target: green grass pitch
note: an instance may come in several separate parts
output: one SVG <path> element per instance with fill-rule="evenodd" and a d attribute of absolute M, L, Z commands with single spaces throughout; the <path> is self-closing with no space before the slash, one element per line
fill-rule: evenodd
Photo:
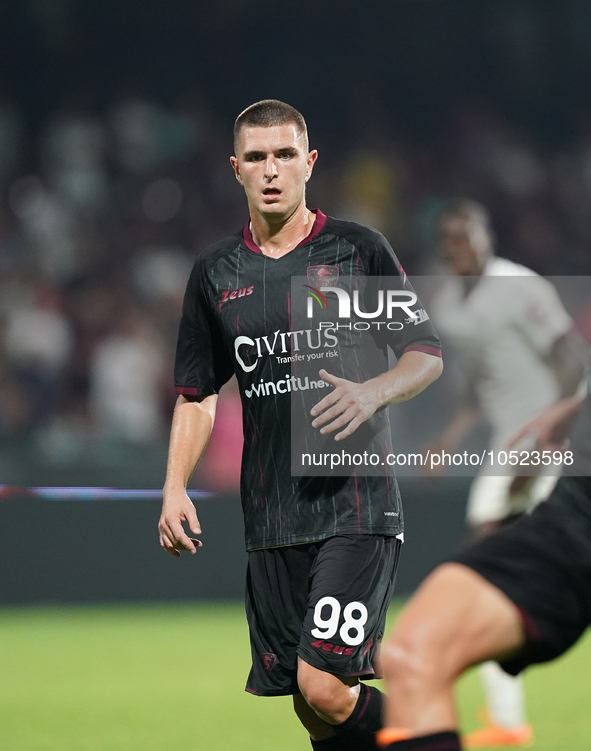
<path fill-rule="evenodd" d="M 248 640 L 242 606 L 237 604 L 144 606 L 7 608 L 0 610 L 0 748 L 4 751 L 160 751 L 167 749 L 210 751 L 291 751 L 310 749 L 307 736 L 292 714 L 290 698 L 257 698 L 242 691 L 249 666 Z M 591 692 L 591 637 L 587 637 L 566 657 L 550 665 L 530 670 L 526 677 L 528 709 L 537 734 L 536 751 L 568 751 L 591 748 L 591 723 L 587 709 Z M 471 729 L 481 698 L 475 674 L 468 674 L 457 689 L 464 729 Z"/>

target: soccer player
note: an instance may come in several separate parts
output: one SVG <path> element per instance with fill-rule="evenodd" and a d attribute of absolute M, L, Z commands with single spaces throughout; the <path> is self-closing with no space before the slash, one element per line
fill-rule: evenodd
<path fill-rule="evenodd" d="M 443 281 L 430 307 L 440 333 L 447 335 L 459 352 L 468 380 L 468 399 L 430 449 L 451 453 L 472 428 L 480 413 L 485 415 L 492 428 L 489 449 L 495 459 L 488 459 L 469 491 L 467 519 L 476 534 L 488 533 L 500 523 L 507 523 L 548 496 L 556 482 L 560 470 L 551 466 L 535 477 L 521 477 L 509 466 L 503 475 L 494 475 L 493 467 L 500 452 L 510 452 L 509 442 L 525 423 L 562 396 L 572 396 L 583 376 L 585 346 L 579 339 L 554 287 L 529 269 L 494 254 L 494 239 L 487 210 L 475 201 L 460 198 L 450 204 L 439 217 L 438 229 L 442 258 L 453 275 Z M 462 739 L 466 748 L 523 745 L 532 740 L 532 727 L 526 722 L 522 678 L 508 675 L 494 661 L 480 665 L 479 672 L 485 691 L 489 723 Z"/>
<path fill-rule="evenodd" d="M 453 683 L 467 668 L 484 660 L 496 659 L 509 674 L 515 674 L 531 664 L 553 660 L 571 647 L 591 623 L 591 424 L 591 403 L 588 396 L 575 423 L 571 443 L 573 455 L 565 454 L 565 462 L 572 460 L 547 501 L 537 506 L 531 515 L 523 515 L 518 521 L 474 542 L 451 562 L 439 566 L 418 589 L 382 651 L 382 663 L 388 687 L 386 727 L 378 736 L 378 746 L 395 751 L 457 751 L 461 748 L 453 699 Z M 563 399 L 531 423 L 525 430 L 536 432 L 541 450 L 562 440 L 566 425 L 581 405 L 580 396 Z"/>
<path fill-rule="evenodd" d="M 265 100 L 249 106 L 236 120 L 231 165 L 247 197 L 250 219 L 242 231 L 211 246 L 198 257 L 188 283 L 180 326 L 175 372 L 178 399 L 173 419 L 162 513 L 159 525 L 161 546 L 176 557 L 181 549 L 195 553 L 197 544 L 183 530 L 184 521 L 196 536 L 202 531 L 185 488 L 204 449 L 213 426 L 218 389 L 236 373 L 243 407 L 244 447 L 240 482 L 248 557 L 246 605 L 253 663 L 245 690 L 261 696 L 293 695 L 294 709 L 317 750 L 375 749 L 375 734 L 381 723 L 382 694 L 358 680 L 374 677 L 374 655 L 383 633 L 386 608 L 391 596 L 401 541 L 402 523 L 399 495 L 394 477 L 292 477 L 290 459 L 290 370 L 289 357 L 276 356 L 287 348 L 294 358 L 305 342 L 304 332 L 291 331 L 291 276 L 392 276 L 407 279 L 384 236 L 358 224 L 336 220 L 306 208 L 305 188 L 318 154 L 309 148 L 305 121 L 297 109 L 276 100 Z M 317 402 L 309 418 L 314 429 L 343 442 L 383 407 L 410 398 L 430 384 L 441 373 L 440 344 L 430 321 L 424 316 L 408 325 L 391 343 L 398 360 L 395 368 L 364 382 L 352 382 L 320 369 L 320 377 L 333 388 Z"/>

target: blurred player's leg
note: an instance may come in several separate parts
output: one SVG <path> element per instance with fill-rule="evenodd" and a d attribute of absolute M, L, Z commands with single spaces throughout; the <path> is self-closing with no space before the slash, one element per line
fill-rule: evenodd
<path fill-rule="evenodd" d="M 480 666 L 478 672 L 484 691 L 486 709 L 484 726 L 463 737 L 463 743 L 466 748 L 479 748 L 493 745 L 502 746 L 525 745 L 533 740 L 533 730 L 526 720 L 524 687 L 521 677 L 510 676 L 493 661 Z M 512 492 L 513 477 L 509 476 L 480 476 L 472 484 L 468 500 L 467 519 L 478 535 L 489 532 L 500 524 L 512 523 L 526 508 L 532 508 L 548 496 L 557 480 L 556 475 L 528 478 L 518 492 Z"/>
<path fill-rule="evenodd" d="M 507 656 L 524 644 L 525 634 L 519 610 L 502 592 L 466 566 L 452 563 L 441 566 L 427 578 L 403 614 L 395 631 L 383 648 L 382 662 L 388 689 L 386 708 L 386 729 L 380 733 L 380 744 L 395 751 L 418 750 L 456 751 L 460 749 L 453 695 L 453 683 L 467 667 L 486 659 Z"/>
<path fill-rule="evenodd" d="M 487 661 L 478 668 L 479 676 L 485 689 L 487 702 L 491 721 L 498 726 L 510 729 L 517 728 L 525 723 L 523 707 L 524 703 L 523 684 L 521 676 L 509 676 L 495 661 Z"/>
<path fill-rule="evenodd" d="M 524 705 L 525 700 L 521 676 L 512 676 L 506 673 L 496 662 L 488 661 L 479 666 L 478 671 L 484 689 L 487 709 L 487 725 L 463 736 L 462 741 L 465 748 L 480 748 L 492 746 L 512 746 L 529 745 L 533 739 L 533 732 L 531 726 L 526 722 Z"/>

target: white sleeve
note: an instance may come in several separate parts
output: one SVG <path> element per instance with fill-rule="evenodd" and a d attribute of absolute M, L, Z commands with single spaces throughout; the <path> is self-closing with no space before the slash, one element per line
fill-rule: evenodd
<path fill-rule="evenodd" d="M 519 325 L 528 340 L 542 355 L 548 354 L 557 340 L 568 332 L 573 327 L 573 321 L 564 308 L 556 289 L 548 280 L 536 275 L 519 279 L 523 284 L 523 295 L 521 307 Z"/>

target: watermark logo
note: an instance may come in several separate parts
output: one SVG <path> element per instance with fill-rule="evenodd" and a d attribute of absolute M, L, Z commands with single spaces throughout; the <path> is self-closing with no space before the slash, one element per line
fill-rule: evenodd
<path fill-rule="evenodd" d="M 355 316 L 365 319 L 375 319 L 385 312 L 388 319 L 394 318 L 394 310 L 401 309 L 413 323 L 421 322 L 419 314 L 411 309 L 418 301 L 417 294 L 408 290 L 379 290 L 377 294 L 376 308 L 372 311 L 361 310 L 359 295 L 359 290 L 353 290 L 353 301 L 347 291 L 339 287 L 323 286 L 313 292 L 320 294 L 325 293 L 333 293 L 338 299 L 338 318 L 351 318 L 353 312 Z M 309 296 L 307 302 L 307 318 L 313 318 L 313 298 Z M 322 298 L 326 304 L 326 298 L 322 294 Z"/>
<path fill-rule="evenodd" d="M 425 310 L 421 308 L 416 311 L 416 315 L 414 319 L 410 318 L 405 319 L 405 324 L 412 324 L 417 325 L 425 321 L 429 320 L 429 316 Z"/>
<path fill-rule="evenodd" d="M 326 298 L 322 292 L 314 287 L 307 285 L 303 285 L 303 287 L 309 289 L 308 296 L 308 304 L 309 306 L 313 305 L 313 300 L 317 301 L 322 309 L 328 308 L 328 304 Z"/>

